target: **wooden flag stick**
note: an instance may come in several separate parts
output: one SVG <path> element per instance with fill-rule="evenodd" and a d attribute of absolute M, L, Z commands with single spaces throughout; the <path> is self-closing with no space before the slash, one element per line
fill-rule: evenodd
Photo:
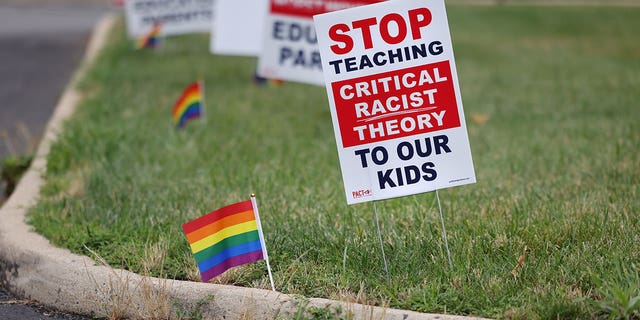
<path fill-rule="evenodd" d="M 272 290 L 276 292 L 274 282 L 270 266 L 269 261 L 268 255 L 261 224 L 255 194 L 251 194 L 251 200 L 254 211 L 257 224 L 261 244 L 263 251 L 263 255 L 267 265 L 270 282 Z"/>

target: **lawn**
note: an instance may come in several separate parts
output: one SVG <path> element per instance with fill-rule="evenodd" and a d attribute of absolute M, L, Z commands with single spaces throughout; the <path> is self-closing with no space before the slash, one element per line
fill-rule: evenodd
<path fill-rule="evenodd" d="M 256 193 L 277 289 L 281 292 L 362 302 L 412 310 L 499 318 L 566 319 L 638 315 L 640 308 L 627 305 L 640 294 L 640 9 L 501 6 L 448 6 L 448 13 L 478 184 L 440 190 L 454 269 L 449 269 L 433 192 L 377 203 L 385 252 L 389 263 L 390 278 L 386 277 L 371 203 L 348 206 L 345 200 L 325 88 L 288 82 L 281 86 L 258 86 L 252 82 L 256 59 L 209 55 L 207 35 L 169 37 L 158 51 L 134 51 L 124 36 L 123 24 L 118 26 L 101 56 L 80 86 L 86 97 L 50 152 L 45 185 L 39 203 L 28 213 L 31 225 L 55 244 L 89 256 L 93 250 L 112 265 L 151 275 L 199 281 L 199 275 L 180 224 L 222 206 L 247 199 L 250 193 Z M 176 131 L 169 114 L 183 87 L 200 77 L 205 82 L 206 116 Z M 225 272 L 216 282 L 269 289 L 264 261 Z"/>

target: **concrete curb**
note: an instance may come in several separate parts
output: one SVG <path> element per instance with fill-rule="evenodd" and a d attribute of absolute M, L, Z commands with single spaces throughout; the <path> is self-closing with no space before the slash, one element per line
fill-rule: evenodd
<path fill-rule="evenodd" d="M 67 87 L 56 108 L 29 170 L 24 175 L 14 193 L 0 210 L 0 283 L 11 291 L 49 306 L 70 312 L 95 316 L 152 319 L 166 319 L 179 317 L 209 319 L 255 319 L 300 318 L 305 311 L 314 310 L 333 317 L 357 319 L 478 319 L 469 317 L 429 314 L 314 298 L 306 299 L 267 290 L 146 277 L 123 270 L 111 268 L 105 264 L 98 264 L 91 259 L 51 245 L 48 240 L 33 232 L 24 221 L 27 210 L 36 203 L 46 168 L 46 157 L 63 123 L 73 112 L 80 99 L 80 95 L 75 89 L 75 85 L 95 59 L 116 19 L 114 15 L 108 15 L 96 25 L 82 64 Z"/>

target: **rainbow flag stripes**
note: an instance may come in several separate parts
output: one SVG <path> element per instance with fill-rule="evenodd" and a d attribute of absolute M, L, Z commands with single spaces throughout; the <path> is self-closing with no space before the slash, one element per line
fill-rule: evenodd
<path fill-rule="evenodd" d="M 136 44 L 136 49 L 149 48 L 155 48 L 159 42 L 159 38 L 161 30 L 161 26 L 159 23 L 155 23 L 151 28 L 148 33 L 139 38 Z"/>
<path fill-rule="evenodd" d="M 172 113 L 173 123 L 178 127 L 182 127 L 190 120 L 200 117 L 202 113 L 203 105 L 203 91 L 201 82 L 194 82 L 186 88 L 181 96 L 175 104 Z"/>
<path fill-rule="evenodd" d="M 259 76 L 256 71 L 256 73 L 254 73 L 254 83 L 261 86 L 281 86 L 284 82 L 283 80 L 279 79 L 275 79 L 267 78 Z"/>
<path fill-rule="evenodd" d="M 263 250 L 260 230 L 251 199 L 243 202 L 232 204 L 211 212 L 206 215 L 186 223 L 182 227 L 198 265 L 203 283 L 221 274 L 230 268 L 264 259 L 266 255 Z"/>

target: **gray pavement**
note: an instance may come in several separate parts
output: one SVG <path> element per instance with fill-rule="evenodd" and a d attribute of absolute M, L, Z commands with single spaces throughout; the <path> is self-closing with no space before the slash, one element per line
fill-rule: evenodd
<path fill-rule="evenodd" d="M 107 5 L 73 5 L 60 1 L 55 4 L 36 4 L 32 1 L 27 1 L 22 4 L 4 4 L 0 2 L 0 158 L 13 154 L 26 154 L 34 151 L 44 128 L 59 97 L 81 57 L 92 28 L 98 19 L 107 9 Z"/>
<path fill-rule="evenodd" d="M 34 320 L 38 319 L 55 320 L 84 320 L 88 318 L 59 311 L 51 308 L 45 307 L 29 300 L 19 299 L 0 288 L 0 319 L 5 320 Z"/>
<path fill-rule="evenodd" d="M 0 1 L 0 159 L 10 155 L 30 154 L 34 152 L 40 138 L 61 93 L 69 81 L 83 54 L 88 38 L 95 23 L 109 9 L 105 4 L 73 4 L 63 1 L 43 3 L 36 1 Z M 7 320 L 51 319 L 78 320 L 86 318 L 45 307 L 32 300 L 27 300 L 12 294 L 0 286 L 0 319 Z"/>

